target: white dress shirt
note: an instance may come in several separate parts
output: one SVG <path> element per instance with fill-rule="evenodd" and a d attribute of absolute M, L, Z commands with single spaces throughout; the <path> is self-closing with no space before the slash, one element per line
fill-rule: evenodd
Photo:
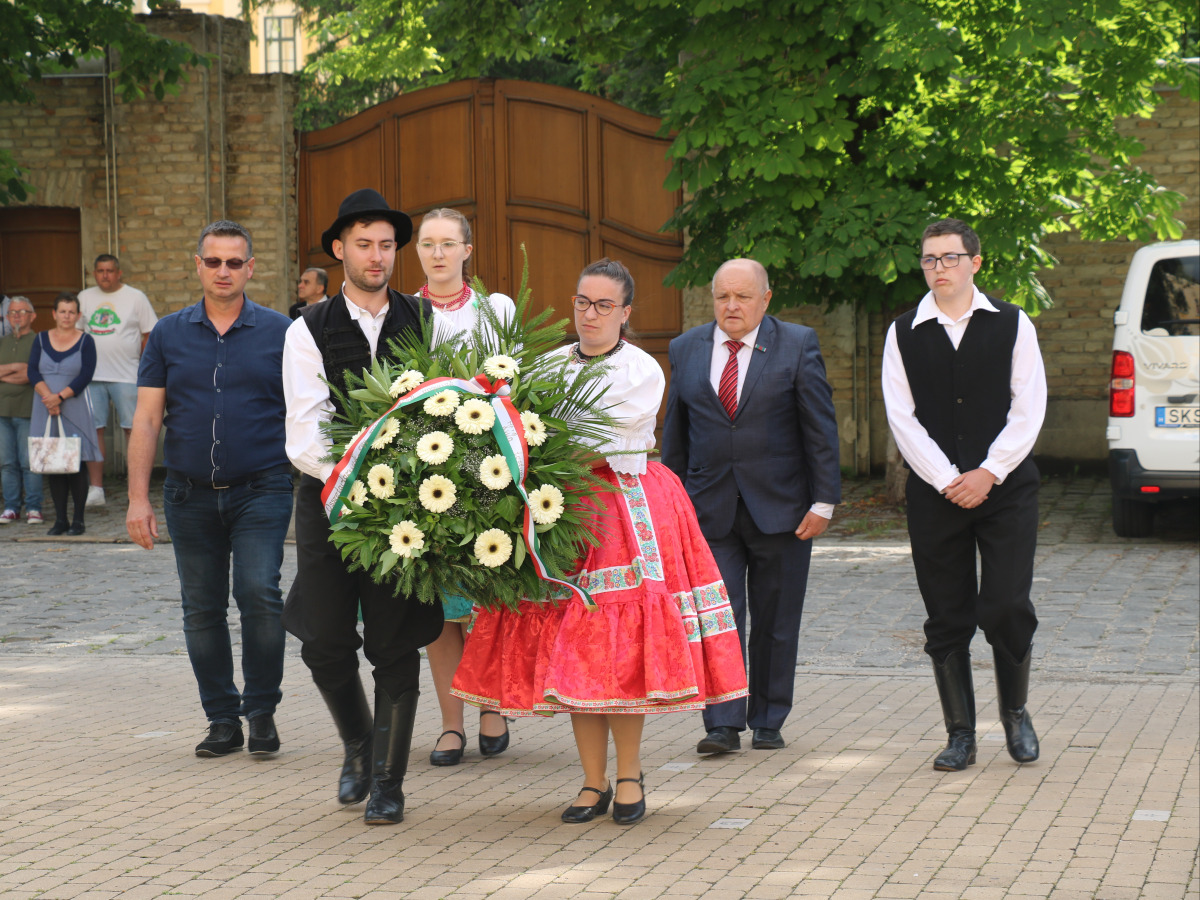
<path fill-rule="evenodd" d="M 291 324 L 285 336 L 282 376 L 287 413 L 285 447 L 288 457 L 299 470 L 324 482 L 332 472 L 334 463 L 327 459 L 332 442 L 320 426 L 331 418 L 333 411 L 322 355 L 302 317 Z M 343 284 L 342 299 L 351 317 L 359 326 L 369 343 L 372 359 L 376 356 L 381 329 L 389 310 L 388 304 L 377 314 L 373 314 L 349 301 L 345 296 Z M 435 336 L 435 344 L 441 342 Z"/>
<path fill-rule="evenodd" d="M 990 445 L 987 458 L 980 465 L 996 476 L 996 483 L 1002 483 L 1007 476 L 1032 450 L 1045 416 L 1047 393 L 1045 371 L 1033 324 L 1023 311 L 1019 311 L 1018 329 L 1012 357 L 1010 387 L 1011 404 L 1005 426 Z M 882 384 L 888 421 L 903 457 L 915 473 L 941 493 L 960 473 L 916 418 L 915 404 L 895 334 L 896 325 L 894 321 L 886 336 L 882 370 Z M 942 324 L 956 351 L 974 313 L 997 313 L 996 307 L 976 287 L 971 306 L 957 321 L 940 310 L 930 291 L 921 300 L 912 324 L 913 328 L 933 318 Z"/>
<path fill-rule="evenodd" d="M 715 324 L 713 336 L 713 350 L 710 365 L 710 382 L 715 393 L 719 396 L 721 377 L 729 358 L 729 349 L 725 343 L 732 338 Z M 739 406 L 749 364 L 756 344 L 757 337 L 762 323 L 743 336 L 737 354 L 738 359 L 737 396 Z M 831 519 L 834 511 L 834 503 L 815 502 L 809 510 L 826 519 Z"/>

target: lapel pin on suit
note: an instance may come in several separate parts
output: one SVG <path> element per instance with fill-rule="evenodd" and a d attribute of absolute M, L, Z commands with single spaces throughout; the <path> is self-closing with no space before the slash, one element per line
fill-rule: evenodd
<path fill-rule="evenodd" d="M 767 349 L 765 345 L 755 343 L 754 349 L 759 352 L 766 352 Z"/>

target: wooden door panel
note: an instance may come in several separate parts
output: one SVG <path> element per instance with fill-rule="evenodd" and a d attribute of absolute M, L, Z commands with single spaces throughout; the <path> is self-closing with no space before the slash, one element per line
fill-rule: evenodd
<path fill-rule="evenodd" d="M 680 243 L 678 234 L 674 232 L 659 234 L 659 228 L 673 215 L 676 204 L 675 194 L 661 188 L 671 168 L 662 139 L 632 132 L 611 122 L 601 122 L 600 127 L 600 143 L 601 177 L 599 218 L 603 223 L 649 240 L 670 245 Z"/>
<path fill-rule="evenodd" d="M 402 208 L 416 219 L 426 210 L 439 207 L 458 207 L 472 202 L 475 195 L 474 164 L 473 104 L 469 98 L 446 102 L 439 106 L 423 109 L 397 119 L 399 176 L 403 192 L 399 197 Z M 433 136 L 454 135 L 452 140 L 439 139 L 435 149 Z"/>
<path fill-rule="evenodd" d="M 320 243 L 323 232 L 337 217 L 337 211 L 343 199 L 354 190 L 371 187 L 387 196 L 383 167 L 383 136 L 380 128 L 376 127 L 353 139 L 307 151 L 307 164 L 305 168 L 304 203 L 302 207 L 306 220 L 302 229 L 310 245 L 303 249 L 310 260 L 306 264 L 325 267 L 336 262 L 324 253 Z"/>
<path fill-rule="evenodd" d="M 72 208 L 29 207 L 0 208 L 0 286 L 8 296 L 26 296 L 33 302 L 37 315 L 34 324 L 35 330 L 42 331 L 53 326 L 53 299 L 62 291 L 78 292 L 83 286 L 79 209 Z"/>
<path fill-rule="evenodd" d="M 532 293 L 531 314 L 549 307 L 554 308 L 557 317 L 571 318 L 570 297 L 574 294 L 579 273 L 588 261 L 588 237 L 586 232 L 573 231 L 557 226 L 535 221 L 517 220 L 510 222 L 510 266 L 513 273 L 514 288 L 519 287 L 524 258 L 520 250 L 523 243 L 529 259 L 529 285 Z"/>
<path fill-rule="evenodd" d="M 556 209 L 586 218 L 588 214 L 586 179 L 579 176 L 586 171 L 587 116 L 584 111 L 563 108 L 555 105 L 509 99 L 505 105 L 507 194 L 504 199 L 508 203 Z"/>

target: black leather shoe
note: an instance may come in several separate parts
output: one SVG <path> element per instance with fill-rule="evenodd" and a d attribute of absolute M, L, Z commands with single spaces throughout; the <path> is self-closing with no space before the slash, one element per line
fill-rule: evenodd
<path fill-rule="evenodd" d="M 480 733 L 478 737 L 479 749 L 482 756 L 489 757 L 499 755 L 508 748 L 510 739 L 506 719 L 505 722 L 505 732 L 499 736 L 488 736 Z M 481 720 L 484 715 L 502 715 L 498 711 L 485 710 L 480 713 Z"/>
<path fill-rule="evenodd" d="M 784 749 L 786 744 L 778 729 L 762 728 L 757 728 L 753 730 L 752 749 L 771 750 Z"/>
<path fill-rule="evenodd" d="M 644 772 L 637 779 L 627 778 L 617 780 L 617 784 L 625 782 L 637 783 L 642 789 L 642 797 L 634 803 L 630 804 L 619 803 L 614 800 L 613 805 L 613 822 L 622 825 L 634 824 L 642 819 L 646 812 L 644 784 Z"/>
<path fill-rule="evenodd" d="M 85 528 L 82 523 L 73 523 L 66 531 L 67 536 L 78 536 L 84 534 Z"/>
<path fill-rule="evenodd" d="M 249 734 L 247 747 L 249 755 L 260 758 L 267 758 L 277 753 L 280 747 L 280 740 L 271 714 L 254 715 L 248 719 L 248 728 Z"/>
<path fill-rule="evenodd" d="M 1022 660 L 1014 660 L 998 647 L 993 647 L 1000 717 L 1005 732 L 1007 749 L 1013 760 L 1019 763 L 1036 762 L 1040 753 L 1039 742 L 1026 706 L 1029 685 L 1031 658 L 1031 647 L 1027 649 Z"/>
<path fill-rule="evenodd" d="M 66 523 L 61 521 L 58 521 L 48 530 L 47 534 L 51 536 L 66 534 L 70 526 Z"/>
<path fill-rule="evenodd" d="M 936 659 L 932 660 L 936 683 L 948 738 L 947 746 L 935 759 L 933 767 L 936 771 L 961 771 L 976 762 L 976 714 L 970 654 L 968 650 L 950 652 L 940 664 Z"/>
<path fill-rule="evenodd" d="M 457 748 L 446 750 L 439 750 L 435 748 L 430 754 L 429 759 L 430 764 L 434 766 L 454 766 L 461 762 L 466 742 L 466 736 L 462 733 L 451 729 L 442 733 L 439 740 L 447 735 L 453 735 L 459 738 L 460 743 Z"/>
<path fill-rule="evenodd" d="M 241 749 L 244 744 L 243 732 L 239 724 L 233 724 L 222 722 L 210 723 L 208 736 L 194 749 L 197 757 L 213 757 L 222 756 Z"/>
<path fill-rule="evenodd" d="M 950 734 L 946 748 L 936 757 L 933 766 L 936 771 L 961 771 L 976 763 L 977 744 L 974 732 L 959 731 Z"/>
<path fill-rule="evenodd" d="M 614 786 L 610 783 L 607 789 L 603 792 L 598 789 L 590 787 L 583 787 L 580 792 L 587 791 L 597 794 L 598 799 L 593 806 L 571 806 L 565 809 L 561 816 L 562 822 L 570 824 L 581 824 L 589 822 L 599 815 L 603 815 L 607 812 L 614 795 Z"/>
<path fill-rule="evenodd" d="M 738 728 L 718 726 L 709 731 L 705 738 L 700 741 L 697 746 L 697 752 L 701 754 L 708 754 L 729 752 L 740 750 L 741 746 Z"/>

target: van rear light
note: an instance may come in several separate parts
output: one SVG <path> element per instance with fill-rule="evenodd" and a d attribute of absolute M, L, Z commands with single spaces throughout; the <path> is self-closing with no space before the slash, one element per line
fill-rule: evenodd
<path fill-rule="evenodd" d="M 1160 492 L 1160 487 L 1156 486 L 1141 486 L 1140 491 L 1142 493 L 1152 494 Z"/>
<path fill-rule="evenodd" d="M 1113 351 L 1111 373 L 1109 415 L 1113 417 L 1132 417 L 1135 411 L 1134 394 L 1134 357 L 1126 351 Z"/>

